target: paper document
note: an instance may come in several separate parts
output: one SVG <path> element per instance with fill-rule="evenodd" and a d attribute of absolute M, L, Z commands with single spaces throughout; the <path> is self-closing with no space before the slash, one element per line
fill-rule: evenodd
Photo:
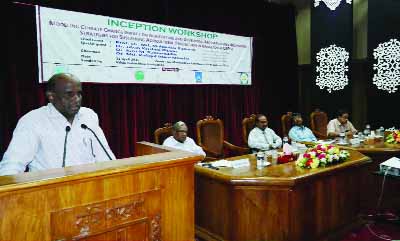
<path fill-rule="evenodd" d="M 212 166 L 217 167 L 232 167 L 231 162 L 223 159 L 222 160 L 216 161 L 211 163 Z"/>
<path fill-rule="evenodd" d="M 335 142 L 337 140 L 318 140 L 317 143 L 320 144 L 331 144 Z"/>
<path fill-rule="evenodd" d="M 245 158 L 247 159 L 241 159 L 232 161 L 222 160 L 216 161 L 211 163 L 212 166 L 217 167 L 230 167 L 234 168 L 245 167 L 250 166 L 250 162 L 249 159 Z"/>

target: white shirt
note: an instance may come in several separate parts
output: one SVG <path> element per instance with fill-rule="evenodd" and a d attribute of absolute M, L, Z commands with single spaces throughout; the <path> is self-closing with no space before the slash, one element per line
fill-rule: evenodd
<path fill-rule="evenodd" d="M 282 141 L 280 137 L 277 135 L 275 133 L 272 129 L 268 128 L 267 127 L 264 131 L 257 127 L 254 127 L 250 132 L 248 138 L 248 146 L 253 149 L 266 150 L 273 148 L 273 149 L 278 148 L 282 145 Z"/>
<path fill-rule="evenodd" d="M 353 132 L 354 135 L 357 131 L 349 120 L 344 124 L 341 124 L 337 118 L 334 119 L 330 120 L 327 126 L 327 134 L 332 133 L 339 134 L 343 132 L 343 133 L 349 131 Z"/>
<path fill-rule="evenodd" d="M 58 168 L 62 167 L 64 148 L 64 144 L 66 133 L 66 127 L 70 125 L 70 129 L 67 139 L 65 166 L 69 166 L 92 163 L 110 160 L 94 136 L 89 130 L 81 128 L 81 124 L 85 124 L 95 132 L 106 149 L 111 158 L 115 159 L 114 155 L 109 147 L 103 132 L 99 125 L 97 114 L 89 108 L 81 107 L 79 111 L 75 116 L 72 126 L 67 120 L 50 102 L 48 105 L 31 111 L 20 118 L 14 131 L 12 139 L 0 163 L 0 175 L 11 175 L 23 172 L 28 165 L 30 171 L 44 170 L 51 168 Z"/>
<path fill-rule="evenodd" d="M 182 143 L 178 141 L 172 136 L 171 136 L 164 140 L 163 145 L 166 146 L 182 150 L 190 152 L 201 155 L 205 157 L 206 155 L 202 148 L 195 143 L 194 140 L 189 137 L 186 137 L 185 141 Z"/>

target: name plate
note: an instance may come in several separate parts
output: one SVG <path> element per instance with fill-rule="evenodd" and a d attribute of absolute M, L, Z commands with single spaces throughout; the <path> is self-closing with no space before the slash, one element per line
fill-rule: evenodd
<path fill-rule="evenodd" d="M 204 166 L 210 165 L 216 168 L 225 167 L 237 168 L 250 166 L 250 162 L 249 159 L 245 158 L 247 159 L 241 159 L 232 161 L 224 160 L 224 159 L 209 163 L 201 163 L 197 165 Z"/>
<path fill-rule="evenodd" d="M 233 169 L 234 168 L 246 167 L 250 166 L 250 162 L 249 159 L 245 158 L 247 159 L 241 159 L 233 161 L 231 161 L 231 165 Z"/>

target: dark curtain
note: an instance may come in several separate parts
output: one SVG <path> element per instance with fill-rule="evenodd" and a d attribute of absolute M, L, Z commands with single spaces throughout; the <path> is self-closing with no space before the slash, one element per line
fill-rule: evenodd
<path fill-rule="evenodd" d="M 372 128 L 378 128 L 381 126 L 388 128 L 393 127 L 400 128 L 400 113 L 397 106 L 400 101 L 400 91 L 398 90 L 394 93 L 389 93 L 386 91 L 378 89 L 373 83 L 373 76 L 378 72 L 373 69 L 373 65 L 377 63 L 373 56 L 374 50 L 381 43 L 387 42 L 391 39 L 396 39 L 400 41 L 400 31 L 399 27 L 400 23 L 400 1 L 384 0 L 368 0 L 368 55 L 367 64 L 369 72 L 368 71 L 367 89 L 366 93 L 368 101 L 368 123 L 370 123 Z M 387 106 L 390 108 L 383 108 Z"/>
<path fill-rule="evenodd" d="M 35 1 L 34 3 L 44 6 L 136 20 L 246 36 L 254 36 L 253 55 L 253 84 L 248 86 L 209 85 L 199 86 L 167 85 L 115 84 L 83 84 L 84 97 L 82 105 L 94 109 L 99 116 L 101 125 L 112 149 L 118 158 L 133 156 L 134 143 L 142 140 L 153 141 L 153 131 L 167 122 L 184 121 L 189 125 L 189 136 L 195 139 L 195 126 L 197 121 L 209 114 L 224 121 L 226 139 L 237 145 L 242 145 L 241 126 L 242 119 L 252 113 L 266 113 L 270 120 L 270 126 L 279 132 L 280 128 L 279 119 L 284 112 L 297 108 L 296 46 L 294 12 L 293 7 L 266 3 L 262 1 L 251 1 L 244 4 L 231 1 L 203 1 L 198 3 L 176 0 L 149 0 L 138 2 L 116 1 Z M 17 4 L 3 3 L 4 8 L 12 17 L 12 21 L 7 21 L 4 37 L 6 41 L 4 51 L 1 80 L 0 155 L 5 152 L 18 119 L 27 112 L 46 104 L 44 93 L 45 86 L 37 83 L 37 55 L 35 21 L 35 14 L 33 6 Z M 34 1 L 22 1 L 28 3 Z"/>
<path fill-rule="evenodd" d="M 353 83 L 351 77 L 351 65 L 353 41 L 353 6 L 342 1 L 342 3 L 333 11 L 328 8 L 324 3 L 321 3 L 319 7 L 311 7 L 311 43 L 312 79 L 306 84 L 310 90 L 311 98 L 311 110 L 318 108 L 328 113 L 329 119 L 336 117 L 336 113 L 338 109 L 345 109 L 351 112 L 352 110 L 352 87 Z M 318 64 L 316 58 L 318 52 L 323 48 L 326 48 L 333 44 L 344 49 L 349 53 L 349 59 L 347 63 L 349 69 L 346 73 L 349 79 L 348 84 L 344 89 L 330 93 L 326 89 L 320 89 L 320 87 L 316 85 L 316 80 L 317 76 L 316 67 Z"/>

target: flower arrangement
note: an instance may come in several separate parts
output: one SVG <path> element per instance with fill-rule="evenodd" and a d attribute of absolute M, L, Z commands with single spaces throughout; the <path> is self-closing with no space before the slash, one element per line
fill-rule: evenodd
<path fill-rule="evenodd" d="M 325 166 L 342 162 L 349 158 L 350 154 L 347 150 L 340 150 L 337 146 L 323 144 L 319 144 L 307 150 L 307 152 L 299 156 L 296 162 L 296 165 L 303 168 L 310 168 L 325 167 Z"/>
<path fill-rule="evenodd" d="M 399 144 L 400 142 L 400 130 L 395 130 L 391 132 L 389 132 L 391 133 L 387 135 L 385 142 L 391 144 Z"/>

